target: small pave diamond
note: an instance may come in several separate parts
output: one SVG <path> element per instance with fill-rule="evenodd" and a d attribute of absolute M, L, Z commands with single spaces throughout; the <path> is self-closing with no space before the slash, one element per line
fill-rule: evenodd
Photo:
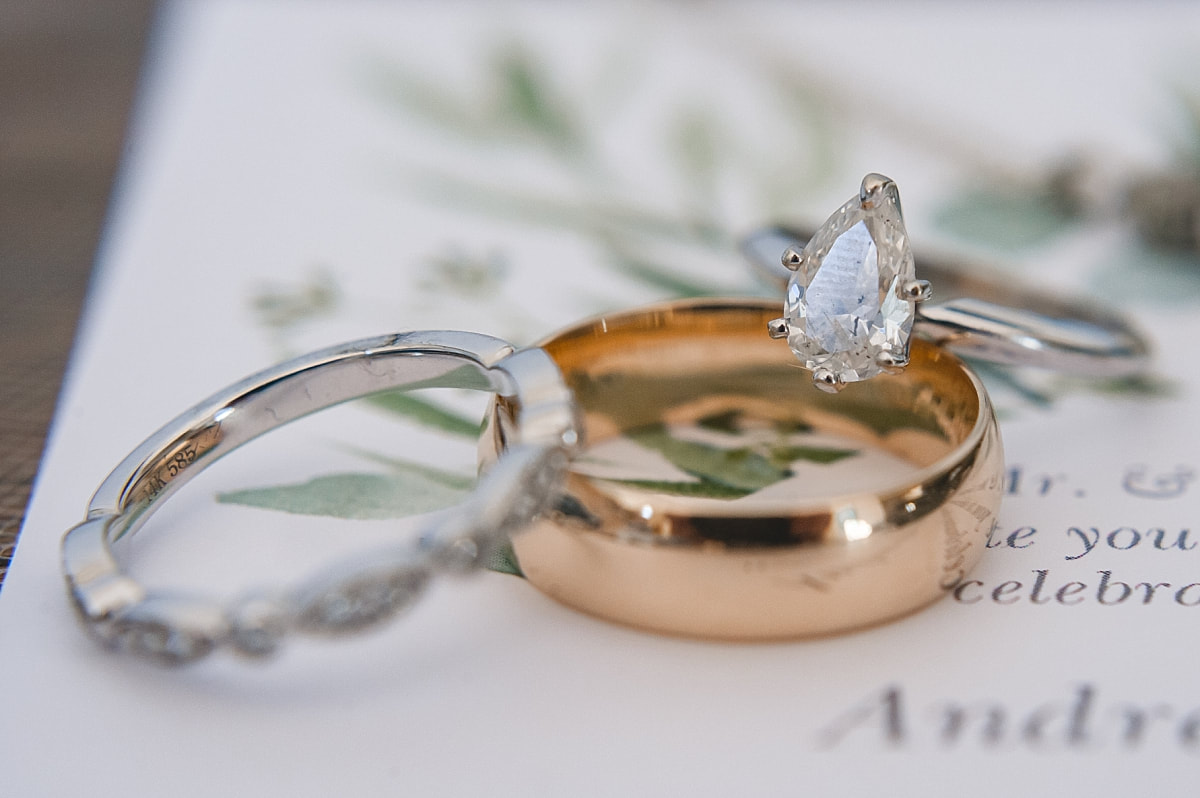
<path fill-rule="evenodd" d="M 423 591 L 430 575 L 427 567 L 416 557 L 402 553 L 395 562 L 382 561 L 367 570 L 351 569 L 343 576 L 333 575 L 312 584 L 298 599 L 297 628 L 309 633 L 342 634 L 357 631 L 383 622 L 413 604 Z"/>
<path fill-rule="evenodd" d="M 230 644 L 238 653 L 248 657 L 261 658 L 273 655 L 278 649 L 288 627 L 289 621 L 288 609 L 283 601 L 266 596 L 252 596 L 244 598 L 231 608 L 227 614 L 230 626 Z"/>
<path fill-rule="evenodd" d="M 209 655 L 228 634 L 228 626 L 219 608 L 185 597 L 153 595 L 126 609 L 113 619 L 110 631 L 112 643 L 118 648 L 166 665 L 180 665 L 196 661 Z"/>
<path fill-rule="evenodd" d="M 834 213 L 804 247 L 799 266 L 789 279 L 784 315 L 791 349 L 808 370 L 834 376 L 838 384 L 865 380 L 887 371 L 891 363 L 906 363 L 917 299 L 909 287 L 915 283 L 913 260 L 900 208 L 899 196 L 894 182 L 873 174 L 863 180 L 862 196 L 856 196 Z"/>

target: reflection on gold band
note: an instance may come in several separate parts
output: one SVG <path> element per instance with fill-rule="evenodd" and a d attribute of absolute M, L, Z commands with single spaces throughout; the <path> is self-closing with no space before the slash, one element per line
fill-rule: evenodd
<path fill-rule="evenodd" d="M 585 322 L 540 343 L 557 362 L 584 415 L 588 449 L 575 464 L 558 507 L 513 541 L 527 579 L 560 602 L 604 618 L 666 633 L 725 639 L 768 639 L 832 633 L 893 619 L 934 601 L 957 583 L 980 557 L 1000 501 L 1003 468 L 1001 444 L 991 406 L 979 381 L 960 361 L 940 348 L 917 341 L 904 374 L 851 384 L 837 396 L 814 389 L 809 375 L 795 367 L 788 348 L 766 336 L 766 324 L 779 311 L 775 304 L 756 300 L 704 300 L 660 305 Z M 513 432 L 512 407 L 495 404 L 482 456 L 493 457 Z"/>

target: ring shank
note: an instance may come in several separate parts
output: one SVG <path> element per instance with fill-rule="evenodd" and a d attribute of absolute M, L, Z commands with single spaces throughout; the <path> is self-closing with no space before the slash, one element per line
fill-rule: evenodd
<path fill-rule="evenodd" d="M 851 385 L 837 397 L 821 392 L 761 330 L 778 308 L 769 302 L 720 300 L 670 304 L 613 316 L 575 327 L 540 343 L 559 366 L 584 416 L 590 447 L 568 472 L 566 499 L 512 541 L 523 572 L 535 586 L 565 604 L 600 617 L 659 632 L 720 639 L 788 638 L 848 630 L 902 615 L 935 600 L 964 575 L 981 554 L 1001 497 L 1002 453 L 991 406 L 977 379 L 951 354 L 922 342 L 914 346 L 912 362 L 904 374 Z M 688 441 L 735 442 L 734 457 L 752 458 L 789 449 L 802 453 L 779 482 L 729 496 L 688 493 L 648 480 L 619 480 L 620 469 L 633 473 L 641 464 L 631 459 L 606 475 L 587 462 L 589 453 L 610 461 L 634 442 L 661 441 L 664 429 Z M 517 427 L 500 401 L 492 413 L 496 452 Z M 833 444 L 855 454 L 828 465 L 802 459 Z M 879 474 L 871 471 L 876 462 L 903 466 Z"/>
<path fill-rule="evenodd" d="M 1089 302 L 1057 297 L 1044 291 L 1023 287 L 1013 281 L 984 276 L 989 270 L 955 266 L 936 258 L 921 257 L 917 263 L 917 275 L 933 284 L 934 300 L 920 305 L 913 331 L 929 341 L 948 347 L 960 355 L 1013 366 L 1032 366 L 1083 375 L 1112 378 L 1137 375 L 1148 370 L 1150 349 L 1145 336 L 1117 313 Z M 781 225 L 757 230 L 742 241 L 742 251 L 758 274 L 784 291 L 791 273 L 780 263 L 779 254 L 789 247 L 801 249 L 811 234 L 798 228 Z"/>
<path fill-rule="evenodd" d="M 255 375 L 204 401 L 161 429 L 129 455 L 100 486 L 89 505 L 89 512 L 126 512 L 176 491 L 201 470 L 203 461 L 214 460 L 270 430 L 317 411 L 376 392 L 434 387 L 458 387 L 512 394 L 512 384 L 499 372 L 489 368 L 514 351 L 510 344 L 487 336 L 465 333 L 404 333 L 361 341 L 306 355 Z"/>

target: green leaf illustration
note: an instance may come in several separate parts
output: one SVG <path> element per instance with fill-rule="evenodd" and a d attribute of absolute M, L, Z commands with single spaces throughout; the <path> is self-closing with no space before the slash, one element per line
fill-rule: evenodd
<path fill-rule="evenodd" d="M 705 416 L 698 419 L 696 423 L 700 428 L 732 434 L 740 432 L 742 428 L 739 422 L 743 417 L 743 411 L 735 409 Z M 804 421 L 789 419 L 776 419 L 771 421 L 770 426 L 776 432 L 783 435 L 812 432 L 812 426 Z"/>
<path fill-rule="evenodd" d="M 782 468 L 798 461 L 804 461 L 819 464 L 830 464 L 855 455 L 858 451 L 826 447 L 784 445 L 770 446 L 770 461 L 775 465 Z"/>
<path fill-rule="evenodd" d="M 425 290 L 448 293 L 474 299 L 493 297 L 500 290 L 509 270 L 509 265 L 502 253 L 492 251 L 482 255 L 469 253 L 457 247 L 451 247 L 447 251 L 430 256 L 427 260 L 425 275 L 419 284 Z"/>
<path fill-rule="evenodd" d="M 739 488 L 704 479 L 689 482 L 677 481 L 614 479 L 606 479 L 605 481 L 665 494 L 697 498 L 732 499 L 740 498 L 754 493 L 758 489 Z"/>
<path fill-rule="evenodd" d="M 653 425 L 627 433 L 628 437 L 645 447 L 658 452 L 679 469 L 702 480 L 731 488 L 753 492 L 792 475 L 790 470 L 776 466 L 766 457 L 747 447 L 729 449 L 675 438 L 664 425 Z"/>
<path fill-rule="evenodd" d="M 362 520 L 380 520 L 400 518 L 446 508 L 460 502 L 469 493 L 470 485 L 455 485 L 414 472 L 389 474 L 343 473 L 317 477 L 302 483 L 246 489 L 217 494 L 218 502 L 281 511 L 296 514 Z"/>
<path fill-rule="evenodd" d="M 583 141 L 577 127 L 567 110 L 565 99 L 553 89 L 545 63 L 525 47 L 513 44 L 501 50 L 494 63 L 499 89 L 498 95 L 502 98 L 501 119 L 533 133 L 560 150 L 579 150 Z"/>
<path fill-rule="evenodd" d="M 779 58 L 777 54 L 764 53 L 759 57 L 764 86 L 772 91 L 778 116 L 771 121 L 785 141 L 799 143 L 795 146 L 771 149 L 766 152 L 746 141 L 741 142 L 742 160 L 746 165 L 747 177 L 753 177 L 762 202 L 774 213 L 794 210 L 797 197 L 830 185 L 839 172 L 845 149 L 846 129 L 844 87 L 833 88 L 823 84 L 793 60 Z"/>
<path fill-rule="evenodd" d="M 451 488 L 466 491 L 472 489 L 475 483 L 475 477 L 465 475 L 406 459 L 394 457 L 355 446 L 338 444 L 338 448 L 348 453 L 374 463 L 385 466 L 398 473 L 415 475 L 420 478 L 443 484 Z"/>
<path fill-rule="evenodd" d="M 678 111 L 672 124 L 670 149 L 674 154 L 680 171 L 693 191 L 701 195 L 700 200 L 711 200 L 715 195 L 715 185 L 721 157 L 727 149 L 724 133 L 710 109 L 705 107 L 688 107 Z"/>
<path fill-rule="evenodd" d="M 469 210 L 491 218 L 508 219 L 545 228 L 570 230 L 587 236 L 608 235 L 643 235 L 663 240 L 697 244 L 727 251 L 733 238 L 724 232 L 696 226 L 693 221 L 662 213 L 630 203 L 583 196 L 549 196 L 516 189 L 510 185 L 498 186 L 415 167 L 401 173 L 404 188 L 416 190 L 431 200 L 459 209 Z"/>
<path fill-rule="evenodd" d="M 958 191 L 953 198 L 936 216 L 936 223 L 945 230 L 962 239 L 977 242 L 998 250 L 1016 250 L 1043 244 L 1063 232 L 1073 221 L 1049 193 L 1042 191 L 1021 192 L 1017 190 L 989 189 L 977 191 Z"/>
<path fill-rule="evenodd" d="M 492 133 L 477 104 L 447 91 L 443 81 L 427 77 L 423 72 L 380 58 L 368 63 L 364 71 L 364 83 L 385 105 L 392 106 L 408 116 L 420 119 L 438 128 L 440 132 L 452 132 L 467 138 L 481 138 Z"/>
<path fill-rule="evenodd" d="M 428 428 L 437 429 L 453 435 L 474 440 L 479 437 L 481 422 L 472 420 L 429 401 L 417 397 L 409 393 L 395 391 L 375 394 L 363 400 L 372 406 L 403 417 Z"/>
<path fill-rule="evenodd" d="M 1174 85 L 1173 92 L 1180 112 L 1181 122 L 1180 129 L 1175 136 L 1174 148 L 1176 152 L 1176 159 L 1191 167 L 1192 170 L 1200 171 L 1200 89 L 1183 85 Z"/>
<path fill-rule="evenodd" d="M 778 432 L 782 434 L 787 434 L 808 433 L 813 431 L 812 425 L 804 421 L 796 419 L 796 420 L 779 419 L 773 422 L 773 428 Z"/>
<path fill-rule="evenodd" d="M 474 488 L 475 478 L 431 466 L 385 455 L 351 446 L 343 446 L 345 451 L 388 468 L 390 473 L 343 473 L 320 476 L 302 483 L 246 489 L 218 494 L 218 502 L 277 510 L 296 514 L 326 516 L 347 519 L 392 519 L 438 510 L 458 503 Z"/>
<path fill-rule="evenodd" d="M 558 153 L 581 154 L 584 148 L 582 131 L 567 108 L 566 94 L 555 90 L 545 63 L 536 53 L 518 42 L 499 46 L 491 60 L 490 84 L 482 93 L 457 89 L 445 80 L 427 77 L 422 71 L 385 58 L 376 58 L 364 68 L 364 85 L 387 105 L 437 128 L 439 132 L 457 135 L 473 143 L 492 142 L 530 137 Z"/>
<path fill-rule="evenodd" d="M 1160 399 L 1177 396 L 1180 392 L 1180 383 L 1157 375 L 1144 374 L 1087 381 L 1087 388 L 1099 393 L 1125 397 L 1136 397 Z"/>
<path fill-rule="evenodd" d="M 606 478 L 606 481 L 671 495 L 700 498 L 735 499 L 750 495 L 766 485 L 755 487 L 733 485 L 701 475 L 696 481 L 617 479 Z M 770 463 L 778 468 L 782 479 L 791 476 L 793 472 L 786 467 L 798 460 L 827 464 L 855 455 L 856 451 L 829 448 L 796 446 L 771 447 Z M 747 449 L 730 450 L 739 468 Z M 773 484 L 776 479 L 766 484 Z"/>
<path fill-rule="evenodd" d="M 1193 304 L 1200 299 L 1200 253 L 1166 251 L 1139 244 L 1130 244 L 1111 253 L 1092 273 L 1091 282 L 1094 290 L 1101 296 L 1120 297 L 1122 302 L 1133 300 L 1145 300 L 1169 304 L 1176 307 Z"/>
<path fill-rule="evenodd" d="M 716 230 L 722 226 L 722 214 L 721 179 L 735 144 L 711 106 L 691 104 L 676 111 L 670 126 L 667 149 L 673 157 L 684 193 L 686 212 L 698 230 Z"/>
<path fill-rule="evenodd" d="M 728 291 L 722 291 L 719 286 L 689 279 L 672 270 L 654 263 L 645 258 L 625 254 L 613 251 L 610 258 L 619 271 L 655 289 L 666 292 L 672 298 L 687 298 L 713 296 Z"/>
<path fill-rule="evenodd" d="M 492 571 L 522 577 L 524 576 L 511 543 L 508 543 L 496 551 L 484 567 Z"/>
<path fill-rule="evenodd" d="M 696 421 L 698 427 L 709 430 L 728 433 L 737 433 L 739 429 L 737 423 L 743 414 L 738 410 L 731 410 L 704 416 Z"/>
<path fill-rule="evenodd" d="M 285 329 L 314 318 L 331 313 L 337 306 L 340 296 L 340 291 L 333 277 L 327 272 L 322 270 L 293 285 L 275 285 L 263 287 L 251 299 L 253 309 L 262 324 L 268 328 Z"/>

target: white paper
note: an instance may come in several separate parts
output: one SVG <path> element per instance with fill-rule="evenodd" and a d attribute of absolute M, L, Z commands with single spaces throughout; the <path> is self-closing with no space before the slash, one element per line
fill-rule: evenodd
<path fill-rule="evenodd" d="M 1196 11 L 1184 8 L 886 5 L 627 6 L 209 2 L 171 5 L 164 16 L 87 314 L 33 503 L 0 604 L 3 792 L 7 795 L 924 795 L 1146 794 L 1186 792 L 1200 760 L 1200 691 L 1196 678 L 1200 582 L 1195 399 L 1200 383 L 1190 369 L 1200 275 L 1119 256 L 1135 244 L 1131 226 L 1114 215 L 1074 224 L 1037 242 L 1011 248 L 950 232 L 943 215 L 965 188 L 1037 179 L 1055 159 L 1082 145 L 1117 177 L 1166 168 L 1184 127 L 1175 87 L 1195 93 Z M 438 585 L 414 612 L 379 633 L 333 643 L 299 641 L 263 668 L 221 657 L 188 670 L 165 671 L 101 651 L 74 621 L 58 570 L 58 537 L 80 519 L 94 486 L 145 435 L 202 397 L 288 353 L 402 328 L 466 328 L 526 343 L 582 316 L 670 295 L 614 267 L 613 252 L 665 263 L 678 278 L 729 291 L 755 290 L 731 243 L 736 234 L 775 217 L 819 222 L 875 170 L 899 181 L 913 241 L 1003 263 L 1013 278 L 1087 291 L 1125 306 L 1157 340 L 1157 372 L 1173 389 L 1153 398 L 1051 381 L 1045 407 L 991 378 L 1013 479 L 990 550 L 955 597 L 904 620 L 856 634 L 784 644 L 728 645 L 665 638 L 606 624 L 552 603 L 519 579 L 496 574 Z M 370 468 L 352 446 L 472 473 L 471 445 L 352 405 L 247 446 L 171 501 L 121 555 L 147 583 L 223 594 L 298 577 L 335 554 L 402 533 L 405 522 L 343 521 L 217 503 L 215 494 Z M 302 293 L 305 284 L 335 286 L 332 308 L 271 329 L 253 297 Z M 496 112 L 521 86 L 524 58 L 566 114 L 525 101 L 526 119 Z M 432 263 L 465 257 L 499 279 L 446 281 Z M 396 99 L 398 72 L 441 94 Z M 690 219 L 710 222 L 716 246 L 676 231 Z"/>

